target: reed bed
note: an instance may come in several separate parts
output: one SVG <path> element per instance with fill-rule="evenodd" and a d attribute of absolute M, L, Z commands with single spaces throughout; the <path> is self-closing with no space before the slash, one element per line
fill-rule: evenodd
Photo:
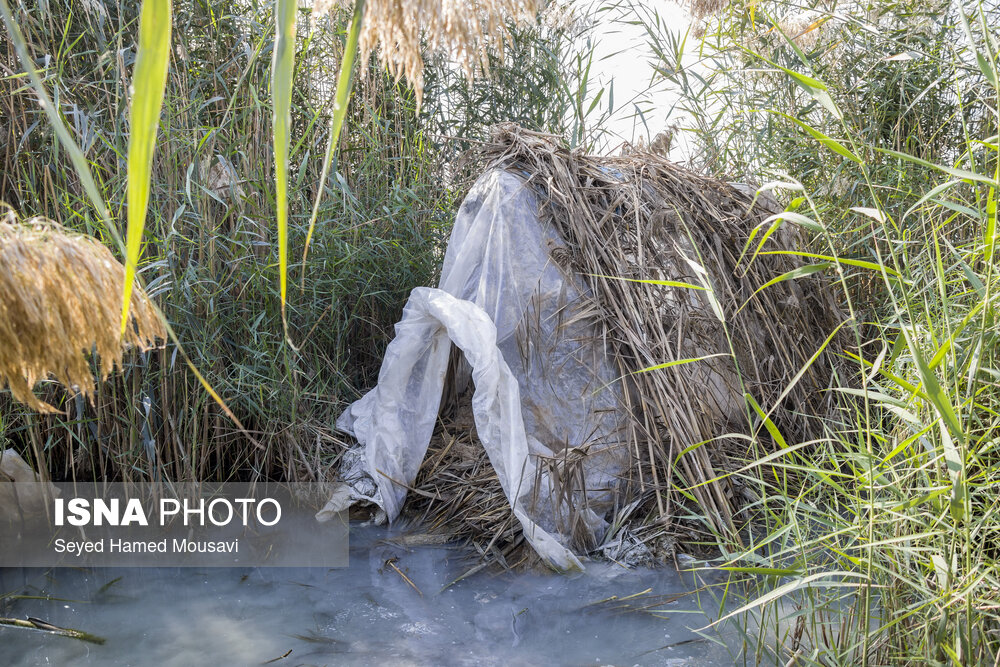
<path fill-rule="evenodd" d="M 31 463 L 58 478 L 80 475 L 189 479 L 323 479 L 333 467 L 342 446 L 331 425 L 342 404 L 372 382 L 380 360 L 376 350 L 386 343 L 411 285 L 433 281 L 440 236 L 451 215 L 451 195 L 436 184 L 440 162 L 424 134 L 412 92 L 376 70 L 360 85 L 350 111 L 336 178 L 320 185 L 317 155 L 326 143 L 324 82 L 335 73 L 344 20 L 294 46 L 302 82 L 292 110 L 297 171 L 292 190 L 289 241 L 301 249 L 313 196 L 321 186 L 327 193 L 309 261 L 308 278 L 289 292 L 287 314 L 296 349 L 286 347 L 277 283 L 269 103 L 264 94 L 271 68 L 265 54 L 272 3 L 256 2 L 218 12 L 184 1 L 175 3 L 172 56 L 158 141 L 161 146 L 152 160 L 150 203 L 139 273 L 194 364 L 244 426 L 240 429 L 205 391 L 174 344 L 128 356 L 120 370 L 83 402 L 48 382 L 39 385 L 39 397 L 61 412 L 40 415 L 0 392 L 0 443 L 44 457 Z M 31 3 L 15 3 L 13 9 L 29 50 L 93 169 L 114 219 L 123 221 L 128 133 L 125 110 L 133 62 L 106 56 L 114 44 L 133 45 L 137 37 L 139 2 L 76 5 L 56 2 L 45 12 Z M 31 89 L 23 87 L 12 43 L 0 33 L 0 57 L 5 65 L 0 126 L 5 144 L 0 198 L 26 216 L 46 216 L 110 246 L 114 236 L 83 191 L 78 174 L 61 151 Z M 59 49 L 65 35 L 71 35 L 72 49 Z M 105 295 L 112 310 L 116 293 L 109 287 Z"/>
<path fill-rule="evenodd" d="M 694 163 L 714 174 L 765 174 L 785 206 L 811 228 L 811 252 L 838 258 L 834 284 L 852 344 L 845 352 L 834 396 L 842 408 L 825 418 L 822 435 L 810 441 L 787 437 L 788 447 L 771 458 L 755 510 L 760 521 L 751 542 L 701 563 L 728 574 L 716 595 L 703 598 L 743 640 L 735 659 L 751 664 L 880 665 L 999 664 L 998 485 L 1000 463 L 995 446 L 998 425 L 996 215 L 997 178 L 998 10 L 994 2 L 859 2 L 846 15 L 822 2 L 774 2 L 757 3 L 750 12 L 742 3 L 698 3 L 701 64 L 696 77 L 683 57 L 682 37 L 663 29 L 655 10 L 633 5 L 637 13 L 646 12 L 660 72 L 679 93 Z"/>
<path fill-rule="evenodd" d="M 175 343 L 125 356 L 121 367 L 85 399 L 43 380 L 36 386 L 37 398 L 60 411 L 40 414 L 0 390 L 0 445 L 15 448 L 57 479 L 78 476 L 196 479 L 323 479 L 333 474 L 343 445 L 331 426 L 341 409 L 375 381 L 382 353 L 411 288 L 434 282 L 445 236 L 466 181 L 444 165 L 465 140 L 484 137 L 496 117 L 517 117 L 540 129 L 565 132 L 563 113 L 539 113 L 547 99 L 560 109 L 571 109 L 576 42 L 550 40 L 556 30 L 538 23 L 503 22 L 513 47 L 503 52 L 488 43 L 489 72 L 471 83 L 441 54 L 426 59 L 424 109 L 418 111 L 414 89 L 386 72 L 375 59 L 357 64 L 362 73 L 343 118 L 343 136 L 334 166 L 324 174 L 322 155 L 329 145 L 333 88 L 348 38 L 349 14 L 338 8 L 317 30 L 300 29 L 288 52 L 296 78 L 289 102 L 288 273 L 295 275 L 284 296 L 279 292 L 272 109 L 267 92 L 272 73 L 274 2 L 261 1 L 213 6 L 181 0 L 172 3 L 173 27 L 164 101 L 149 177 L 148 209 L 137 270 L 192 362 L 242 425 L 241 429 L 206 392 Z M 109 246 L 118 261 L 125 260 L 114 240 L 126 212 L 130 85 L 139 38 L 140 1 L 115 3 L 9 2 L 28 56 L 101 191 L 92 196 L 41 108 L 6 29 L 0 37 L 0 199 L 24 217 L 43 216 Z M 467 101 L 460 115 L 463 139 L 452 146 L 453 120 L 440 112 L 452 98 Z M 525 58 L 538 59 L 537 77 L 521 77 Z M 309 8 L 292 12 L 300 28 L 309 24 Z M 298 260 L 311 233 L 308 261 Z M 94 207 L 98 199 L 107 203 L 107 214 Z M 105 366 L 90 368 L 99 377 Z"/>

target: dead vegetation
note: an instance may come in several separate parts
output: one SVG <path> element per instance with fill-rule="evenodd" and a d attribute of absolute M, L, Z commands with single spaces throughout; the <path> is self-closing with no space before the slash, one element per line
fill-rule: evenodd
<path fill-rule="evenodd" d="M 538 561 L 521 534 L 521 526 L 515 518 L 496 473 L 477 437 L 469 397 L 467 393 L 452 416 L 443 418 L 434 433 L 423 465 L 407 501 L 406 512 L 421 528 L 435 534 L 444 534 L 470 545 L 484 561 L 506 567 L 514 567 Z"/>

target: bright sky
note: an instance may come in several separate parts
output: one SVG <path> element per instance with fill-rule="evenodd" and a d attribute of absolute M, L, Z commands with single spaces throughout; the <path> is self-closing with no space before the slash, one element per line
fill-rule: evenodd
<path fill-rule="evenodd" d="M 604 152 L 616 152 L 622 141 L 634 144 L 641 138 L 647 142 L 666 128 L 668 111 L 676 96 L 662 83 L 654 84 L 653 55 L 644 26 L 634 24 L 635 12 L 640 13 L 644 22 L 652 22 L 659 16 L 661 26 L 682 35 L 688 28 L 691 18 L 674 0 L 634 0 L 624 2 L 616 9 L 601 13 L 595 35 L 597 41 L 592 71 L 600 85 L 592 87 L 595 93 L 602 87 L 609 88 L 604 92 L 603 103 L 607 104 L 612 80 L 614 95 L 614 113 L 606 125 L 615 136 L 602 142 L 598 149 Z"/>

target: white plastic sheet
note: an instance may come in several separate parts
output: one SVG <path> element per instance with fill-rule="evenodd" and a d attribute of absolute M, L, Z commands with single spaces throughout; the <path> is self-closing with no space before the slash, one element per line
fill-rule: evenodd
<path fill-rule="evenodd" d="M 528 542 L 552 566 L 561 570 L 583 568 L 571 546 L 574 537 L 595 546 L 606 528 L 602 515 L 610 508 L 626 457 L 621 387 L 597 335 L 583 280 L 564 269 L 565 244 L 540 217 L 537 196 L 514 174 L 496 169 L 481 176 L 463 203 L 450 238 L 438 289 L 420 287 L 413 291 L 385 355 L 377 386 L 343 413 L 337 427 L 355 436 L 363 450 L 348 452 L 340 473 L 345 484 L 334 495 L 328 508 L 334 511 L 362 498 L 380 505 L 391 520 L 397 516 L 426 454 L 440 407 L 452 344 L 464 353 L 474 387 L 472 406 L 478 434 Z"/>

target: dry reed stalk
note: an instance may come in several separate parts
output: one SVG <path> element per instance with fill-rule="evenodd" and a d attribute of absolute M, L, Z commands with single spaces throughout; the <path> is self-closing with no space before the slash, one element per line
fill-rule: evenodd
<path fill-rule="evenodd" d="M 498 478 L 476 433 L 469 392 L 458 399 L 452 416 L 442 418 L 433 436 L 406 508 L 408 517 L 431 534 L 445 536 L 472 546 L 479 553 L 484 564 L 498 563 L 505 567 L 538 560 L 522 537 L 520 524 L 516 521 Z"/>
<path fill-rule="evenodd" d="M 166 339 L 164 327 L 149 297 L 139 289 L 131 296 L 130 325 L 123 337 L 119 335 L 124 268 L 104 245 L 92 238 L 69 232 L 54 222 L 37 218 L 21 223 L 11 214 L 0 222 L 0 383 L 6 383 L 14 398 L 41 412 L 58 412 L 55 407 L 37 398 L 31 391 L 35 383 L 50 376 L 65 386 L 86 396 L 94 389 L 95 381 L 88 355 L 95 355 L 101 359 L 99 377 L 105 380 L 115 365 L 121 366 L 125 347 L 149 349 L 157 338 Z"/>

